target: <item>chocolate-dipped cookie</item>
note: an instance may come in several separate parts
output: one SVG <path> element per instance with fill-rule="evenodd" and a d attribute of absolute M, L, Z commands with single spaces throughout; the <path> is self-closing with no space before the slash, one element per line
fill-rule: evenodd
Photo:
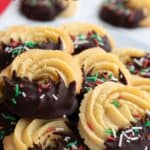
<path fill-rule="evenodd" d="M 144 90 L 150 93 L 150 54 L 143 50 L 139 50 L 131 48 L 125 48 L 121 49 L 115 49 L 113 50 L 114 54 L 116 54 L 125 65 L 132 75 L 132 85 L 135 86 L 139 87 Z"/>
<path fill-rule="evenodd" d="M 150 127 L 150 117 L 147 117 L 147 110 L 149 115 L 150 107 L 150 103 L 149 96 L 146 92 L 142 91 L 135 87 L 122 85 L 117 83 L 108 82 L 97 86 L 94 90 L 90 90 L 84 97 L 81 104 L 80 108 L 79 121 L 79 128 L 80 134 L 84 139 L 85 144 L 92 150 L 120 150 L 118 149 L 125 150 L 129 149 L 131 150 L 136 149 L 140 150 L 145 148 L 149 149 L 150 147 L 149 141 Z"/>
<path fill-rule="evenodd" d="M 1 63 L 0 66 L 0 71 L 7 67 L 7 66 L 11 64 L 15 57 L 26 51 L 33 49 L 38 49 L 49 50 L 47 49 L 56 50 L 65 51 L 68 53 L 72 53 L 73 47 L 72 43 L 68 35 L 61 30 L 59 29 L 48 27 L 32 27 L 19 26 L 15 27 L 12 27 L 6 30 L 6 31 L 3 36 L 0 40 L 0 59 Z"/>
<path fill-rule="evenodd" d="M 150 26 L 150 2 L 147 0 L 143 0 L 142 2 L 138 2 L 138 4 L 136 0 L 108 0 L 103 3 L 100 9 L 99 15 L 101 19 L 113 25 L 121 27 L 132 28 L 140 26 Z"/>
<path fill-rule="evenodd" d="M 67 120 L 60 119 L 54 120 L 42 120 L 36 119 L 32 120 L 22 119 L 17 123 L 15 130 L 13 134 L 5 138 L 4 143 L 4 150 L 63 150 L 65 149 L 70 150 L 74 149 L 83 150 L 88 150 L 88 149 L 83 143 L 83 142 L 76 131 L 71 129 L 69 123 Z"/>
<path fill-rule="evenodd" d="M 64 13 L 66 17 L 74 14 L 76 9 L 77 2 L 70 0 L 66 1 L 58 0 L 21 0 L 20 3 L 20 10 L 24 16 L 25 15 L 28 18 L 33 20 L 46 21 L 53 20 L 57 17 Z"/>
<path fill-rule="evenodd" d="M 63 29 L 68 32 L 73 42 L 74 46 L 74 53 L 72 54 L 77 54 L 85 50 L 90 48 L 99 47 L 103 49 L 108 52 L 111 52 L 111 50 L 114 46 L 114 43 L 112 39 L 109 35 L 103 28 L 92 24 L 84 23 L 69 23 L 71 24 L 66 24 L 61 27 Z"/>
<path fill-rule="evenodd" d="M 82 83 L 82 74 L 80 68 L 70 55 L 64 52 L 58 51 L 53 51 L 33 50 L 24 53 L 17 57 L 9 67 L 9 72 L 5 72 L 5 74 L 1 73 L 1 78 L 3 78 L 1 89 L 1 93 L 5 100 L 5 103 L 9 110 L 16 114 L 23 117 L 36 118 L 45 118 L 47 119 L 60 117 L 64 115 L 70 115 L 76 110 L 77 106 L 77 101 L 75 97 L 76 93 L 80 92 L 81 87 Z"/>
<path fill-rule="evenodd" d="M 82 92 L 85 93 L 91 89 L 95 88 L 97 85 L 102 84 L 109 81 L 115 82 L 119 82 L 125 85 L 130 85 L 131 83 L 130 74 L 129 72 L 123 64 L 115 55 L 108 53 L 106 53 L 100 49 L 96 48 L 98 49 L 90 49 L 83 52 L 73 57 L 79 63 L 81 68 L 83 68 L 84 80 L 82 88 Z M 91 52 L 93 51 L 94 53 Z"/>

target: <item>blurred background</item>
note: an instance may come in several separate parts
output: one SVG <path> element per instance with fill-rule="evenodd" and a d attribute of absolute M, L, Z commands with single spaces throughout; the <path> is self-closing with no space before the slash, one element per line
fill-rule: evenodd
<path fill-rule="evenodd" d="M 19 0 L 0 0 L 0 30 L 2 30 L 9 26 L 16 25 L 43 25 L 47 25 L 58 26 L 65 23 L 70 22 L 82 22 L 93 23 L 102 26 L 113 36 L 116 41 L 117 47 L 133 47 L 141 49 L 150 50 L 150 28 L 145 28 L 127 29 L 115 27 L 103 22 L 103 21 L 99 19 L 98 14 L 102 0 L 78 0 L 78 9 L 75 16 L 73 16 L 69 18 L 56 18 L 55 20 L 46 22 L 41 22 L 29 20 L 19 13 Z M 4 9 L 4 5 L 5 5 L 8 4 L 8 8 Z"/>

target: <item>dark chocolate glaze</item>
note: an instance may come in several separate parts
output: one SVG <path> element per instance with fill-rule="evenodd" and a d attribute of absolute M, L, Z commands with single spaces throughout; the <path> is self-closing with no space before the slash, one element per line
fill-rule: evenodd
<path fill-rule="evenodd" d="M 65 8 L 66 8 L 61 0 L 21 0 L 20 6 L 20 10 L 24 16 L 25 14 L 25 16 L 30 19 L 42 21 L 46 21 L 55 19 L 59 14 L 65 10 Z"/>
<path fill-rule="evenodd" d="M 148 150 L 150 149 L 150 124 L 149 126 L 150 117 L 148 116 L 147 116 L 143 119 L 142 119 L 136 123 L 132 123 L 132 127 L 142 127 L 142 129 L 140 130 L 133 130 L 134 134 L 135 134 L 134 136 L 130 133 L 131 134 L 127 134 L 128 136 L 133 137 L 140 137 L 136 140 L 127 140 L 127 139 L 124 135 L 123 138 L 122 143 L 120 147 L 119 148 L 119 144 L 120 136 L 123 131 L 128 131 L 126 130 L 131 129 L 133 128 L 124 129 L 120 129 L 118 133 L 117 134 L 117 138 L 116 138 L 109 140 L 109 139 L 105 142 L 106 150 L 146 150 L 144 149 Z M 147 149 L 146 148 L 147 146 Z"/>
<path fill-rule="evenodd" d="M 14 72 L 12 79 L 8 79 L 7 77 L 4 77 L 4 83 L 3 90 L 5 102 L 6 105 L 10 111 L 22 117 L 37 118 L 48 119 L 62 117 L 64 114 L 68 116 L 70 115 L 76 110 L 77 106 L 77 101 L 75 95 L 75 91 L 76 83 L 74 82 L 70 83 L 68 87 L 67 88 L 62 78 L 60 76 L 57 83 L 54 81 L 50 80 L 45 83 L 38 83 L 35 81 L 31 81 L 26 78 L 23 78 L 17 77 L 16 73 Z"/>
<path fill-rule="evenodd" d="M 132 75 L 133 74 L 138 75 L 142 77 L 149 78 L 150 78 L 150 53 L 146 53 L 148 54 L 144 54 L 146 55 L 142 57 L 131 57 L 130 61 L 126 63 L 126 65 Z"/>
<path fill-rule="evenodd" d="M 75 146 L 77 150 L 90 150 L 84 145 L 83 141 L 80 136 L 76 127 L 77 127 L 76 125 L 69 122 L 66 122 L 67 126 L 72 130 L 68 131 L 64 131 L 58 132 L 53 133 L 60 136 L 60 139 L 59 137 L 56 141 L 55 139 L 55 144 L 56 146 L 52 148 L 51 146 L 46 147 L 48 148 L 43 149 L 41 145 L 40 144 L 38 145 L 34 145 L 34 147 L 30 148 L 27 149 L 29 150 L 64 150 L 66 148 L 68 150 L 72 150 L 75 148 L 72 146 Z M 67 136 L 67 140 L 66 138 Z"/>
<path fill-rule="evenodd" d="M 144 9 L 131 9 L 126 6 L 126 4 L 128 0 L 110 0 L 109 2 L 105 2 L 101 7 L 99 15 L 101 19 L 113 25 L 122 27 L 131 28 L 139 26 L 139 22 L 144 19 L 145 16 Z"/>
<path fill-rule="evenodd" d="M 46 42 L 37 43 L 33 42 L 26 42 L 24 43 L 20 41 L 16 41 L 12 39 L 11 39 L 9 44 L 7 44 L 1 43 L 0 46 L 0 71 L 9 65 L 13 61 L 15 57 L 24 52 L 30 49 L 42 49 L 49 50 L 47 49 L 56 50 L 63 50 L 63 44 L 61 39 L 59 37 L 58 42 L 59 43 L 55 43 L 49 40 Z"/>
<path fill-rule="evenodd" d="M 3 140 L 5 136 L 7 136 L 11 133 L 12 133 L 14 129 L 19 118 L 19 117 L 13 114 L 5 107 L 4 103 L 1 103 L 0 106 L 0 149 L 3 150 L 2 140 Z"/>
<path fill-rule="evenodd" d="M 99 35 L 94 31 L 91 31 L 87 33 L 87 35 L 71 36 L 72 39 L 74 43 L 74 53 L 73 53 L 74 55 L 79 53 L 85 50 L 90 48 L 99 47 L 103 48 L 106 52 L 111 52 L 112 47 L 111 46 L 110 42 L 107 36 L 105 35 L 102 37 Z M 83 38 L 79 38 L 82 36 L 83 36 Z"/>

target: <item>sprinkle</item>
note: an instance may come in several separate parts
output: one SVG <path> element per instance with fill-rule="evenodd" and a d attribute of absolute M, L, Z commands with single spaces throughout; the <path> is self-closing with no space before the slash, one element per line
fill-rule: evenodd
<path fill-rule="evenodd" d="M 114 138 L 118 138 L 117 137 L 115 129 L 112 129 L 112 131 Z"/>
<path fill-rule="evenodd" d="M 130 140 L 126 140 L 127 144 L 128 143 L 132 142 Z"/>
<path fill-rule="evenodd" d="M 145 146 L 144 150 L 148 150 L 148 146 Z"/>
<path fill-rule="evenodd" d="M 97 79 L 97 76 L 90 76 L 86 78 L 86 79 L 90 81 L 94 81 L 94 83 Z"/>
<path fill-rule="evenodd" d="M 21 91 L 19 89 L 19 85 L 17 83 L 15 86 L 15 95 L 16 97 L 20 95 L 21 93 Z"/>
<path fill-rule="evenodd" d="M 70 143 L 69 143 L 65 146 L 68 148 L 72 148 L 73 144 L 74 146 L 79 142 L 75 141 Z"/>
<path fill-rule="evenodd" d="M 64 131 L 64 128 L 56 128 L 56 131 Z"/>
<path fill-rule="evenodd" d="M 135 66 L 131 65 L 133 66 L 130 66 L 129 70 L 131 73 L 135 73 Z"/>
<path fill-rule="evenodd" d="M 71 138 L 68 136 L 67 135 L 64 139 L 64 141 L 68 142 Z"/>
<path fill-rule="evenodd" d="M 63 118 L 67 118 L 67 115 L 65 114 L 64 113 Z"/>
<path fill-rule="evenodd" d="M 150 127 L 150 121 L 148 120 L 145 124 L 146 127 Z"/>
<path fill-rule="evenodd" d="M 16 118 L 10 115 L 8 115 L 4 113 L 1 114 L 1 115 L 4 119 L 12 121 L 16 121 Z"/>
<path fill-rule="evenodd" d="M 26 93 L 24 92 L 22 92 L 22 96 L 25 98 L 26 97 Z"/>
<path fill-rule="evenodd" d="M 132 137 L 131 140 L 134 141 L 138 140 L 140 138 L 138 137 Z"/>
<path fill-rule="evenodd" d="M 37 44 L 37 43 L 30 41 L 29 42 L 25 42 L 24 45 L 30 48 L 34 48 Z"/>
<path fill-rule="evenodd" d="M 58 97 L 54 94 L 52 94 L 53 99 L 56 101 L 58 100 Z"/>
<path fill-rule="evenodd" d="M 112 136 L 110 136 L 106 139 L 110 141 L 115 141 L 115 137 L 114 139 Z"/>
<path fill-rule="evenodd" d="M 141 127 L 132 127 L 133 130 L 142 130 L 144 128 L 140 126 Z"/>
<path fill-rule="evenodd" d="M 86 36 L 82 34 L 81 33 L 78 37 L 79 40 L 85 40 L 86 38 Z"/>
<path fill-rule="evenodd" d="M 46 132 L 47 133 L 48 132 L 52 132 L 56 131 L 55 128 L 48 128 Z"/>
<path fill-rule="evenodd" d="M 123 134 L 121 134 L 119 140 L 119 145 L 117 146 L 121 147 L 122 145 L 123 138 Z"/>
<path fill-rule="evenodd" d="M 43 99 L 45 96 L 45 94 L 42 94 L 40 97 L 40 99 Z"/>
<path fill-rule="evenodd" d="M 116 108 L 119 108 L 120 106 L 120 104 L 115 98 L 112 103 Z"/>
<path fill-rule="evenodd" d="M 112 135 L 113 133 L 114 132 L 110 129 L 104 131 L 106 132 L 104 133 Z"/>
<path fill-rule="evenodd" d="M 15 98 L 13 98 L 11 99 L 12 103 L 16 105 L 17 103 Z"/>

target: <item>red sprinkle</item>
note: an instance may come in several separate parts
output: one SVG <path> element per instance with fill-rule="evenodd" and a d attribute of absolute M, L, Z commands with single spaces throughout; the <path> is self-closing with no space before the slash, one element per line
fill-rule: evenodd
<path fill-rule="evenodd" d="M 106 139 L 110 141 L 115 141 L 115 137 L 114 139 L 112 136 L 110 136 Z"/>
<path fill-rule="evenodd" d="M 133 117 L 140 119 L 141 117 L 141 115 L 139 114 L 133 114 Z"/>
<path fill-rule="evenodd" d="M 150 60 L 145 59 L 143 65 L 144 68 L 148 67 L 150 64 Z"/>
<path fill-rule="evenodd" d="M 98 45 L 99 47 L 99 44 L 97 40 L 95 39 L 93 40 L 97 47 Z"/>
<path fill-rule="evenodd" d="M 87 123 L 88 126 L 92 131 L 93 129 L 92 125 L 88 122 Z"/>
<path fill-rule="evenodd" d="M 46 133 L 49 132 L 54 132 L 55 130 L 55 128 L 48 128 L 46 132 Z"/>
<path fill-rule="evenodd" d="M 79 150 L 84 150 L 83 146 L 81 144 L 78 149 Z"/>
<path fill-rule="evenodd" d="M 94 82 L 97 84 L 95 85 L 103 84 L 105 82 L 99 81 Z"/>

